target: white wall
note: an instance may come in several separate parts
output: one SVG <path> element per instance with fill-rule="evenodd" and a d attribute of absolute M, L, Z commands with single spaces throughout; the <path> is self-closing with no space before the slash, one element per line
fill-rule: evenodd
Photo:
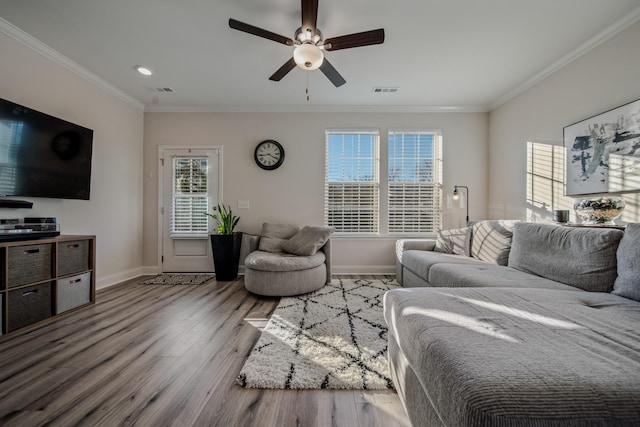
<path fill-rule="evenodd" d="M 238 230 L 258 234 L 264 221 L 309 225 L 323 225 L 325 128 L 379 128 L 381 137 L 381 153 L 387 152 L 386 135 L 390 128 L 429 129 L 443 129 L 444 182 L 445 188 L 449 192 L 455 184 L 470 186 L 470 209 L 472 218 L 486 218 L 487 180 L 487 113 L 440 113 L 406 114 L 356 113 L 145 113 L 144 147 L 144 264 L 149 272 L 158 270 L 158 222 L 157 169 L 158 147 L 162 145 L 223 145 L 223 198 L 241 217 Z M 333 256 L 334 272 L 353 273 L 389 273 L 394 270 L 393 246 L 396 238 L 383 237 L 379 238 L 346 238 L 333 240 Z M 253 154 L 256 144 L 265 139 L 275 139 L 284 145 L 286 155 L 284 165 L 274 171 L 264 171 L 254 163 Z M 447 212 L 445 216 L 445 226 L 457 226 L 460 219 Z M 237 210 L 237 200 L 249 200 L 250 210 Z M 386 156 L 382 156 L 381 169 L 386 167 Z"/>
<path fill-rule="evenodd" d="M 386 132 L 391 128 L 442 128 L 444 139 L 444 183 L 446 192 L 455 184 L 470 186 L 470 218 L 525 218 L 525 191 L 526 141 L 539 141 L 562 145 L 562 127 L 640 97 L 638 41 L 640 37 L 640 22 L 621 33 L 490 113 L 426 113 L 422 114 L 338 113 L 146 113 L 105 91 L 4 34 L 0 33 L 0 51 L 4 52 L 0 66 L 0 97 L 94 129 L 94 147 L 91 201 L 32 199 L 35 209 L 1 209 L 0 218 L 32 216 L 57 216 L 64 234 L 95 234 L 97 238 L 97 268 L 98 286 L 105 286 L 141 274 L 144 266 L 148 270 L 158 270 L 157 201 L 157 151 L 159 145 L 223 145 L 224 201 L 236 208 L 238 200 L 249 200 L 252 208 L 241 211 L 240 230 L 257 234 L 263 221 L 272 221 L 305 224 L 323 224 L 324 132 L 326 128 L 379 128 L 381 133 L 381 153 L 386 152 Z M 334 262 L 337 272 L 392 272 L 394 237 L 383 236 L 371 239 L 335 239 Z M 286 147 L 286 162 L 279 170 L 268 172 L 254 165 L 252 155 L 256 144 L 263 139 L 276 139 Z M 638 195 L 626 195 L 625 199 L 636 207 L 625 212 L 624 221 L 639 221 Z M 461 211 L 445 210 L 444 227 L 461 225 Z"/>
<path fill-rule="evenodd" d="M 97 234 L 97 274 L 100 287 L 141 274 L 144 268 L 158 271 L 157 152 L 159 145 L 223 145 L 224 201 L 236 208 L 238 200 L 250 200 L 250 210 L 240 210 L 242 231 L 257 233 L 263 221 L 288 222 L 302 224 L 323 224 L 324 130 L 328 128 L 380 128 L 382 153 L 386 152 L 386 132 L 391 128 L 442 128 L 444 139 L 444 183 L 446 192 L 455 184 L 470 186 L 470 218 L 525 218 L 525 191 L 526 141 L 541 141 L 562 145 L 562 128 L 571 123 L 639 98 L 638 75 L 640 56 L 636 54 L 640 31 L 639 22 L 490 113 L 392 113 L 146 113 L 99 88 L 4 34 L 0 34 L 0 49 L 5 59 L 0 64 L 0 97 L 94 129 L 92 196 L 90 201 L 31 199 L 35 204 L 32 210 L 2 209 L 0 218 L 32 216 L 57 216 L 64 234 Z M 337 272 L 392 272 L 394 237 L 383 236 L 379 238 L 335 239 L 334 262 Z M 260 170 L 251 157 L 256 144 L 263 139 L 276 139 L 286 147 L 286 162 L 280 169 L 271 172 Z M 455 227 L 461 223 L 460 211 L 446 210 L 444 227 Z M 625 213 L 624 221 L 638 221 L 637 196 L 629 194 L 626 199 L 637 207 Z"/>
<path fill-rule="evenodd" d="M 526 201 L 526 141 L 548 143 L 561 146 L 563 142 L 563 127 L 640 98 L 640 22 L 634 24 L 613 38 L 603 43 L 531 88 L 491 112 L 489 116 L 489 217 L 525 219 Z M 639 222 L 638 193 L 625 195 L 627 208 L 622 218 L 624 222 Z"/>
<path fill-rule="evenodd" d="M 96 269 L 98 288 L 141 274 L 143 257 L 142 234 L 142 204 L 143 194 L 141 170 L 144 114 L 142 110 L 120 100 L 12 38 L 0 32 L 0 50 L 2 57 L 0 64 L 0 97 L 94 130 L 91 193 L 90 201 L 13 197 L 34 202 L 33 210 L 0 208 L 0 218 L 23 218 L 27 216 L 56 216 L 61 226 L 62 234 L 84 234 L 97 236 Z"/>

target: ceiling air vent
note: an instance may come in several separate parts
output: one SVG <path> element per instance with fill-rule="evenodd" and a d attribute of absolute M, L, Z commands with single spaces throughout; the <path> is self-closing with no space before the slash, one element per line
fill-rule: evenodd
<path fill-rule="evenodd" d="M 399 88 L 397 87 L 374 87 L 372 91 L 374 92 L 372 93 L 393 93 L 397 92 Z"/>
<path fill-rule="evenodd" d="M 155 91 L 163 93 L 173 93 L 174 91 L 175 90 L 169 87 L 159 87 L 154 89 Z"/>

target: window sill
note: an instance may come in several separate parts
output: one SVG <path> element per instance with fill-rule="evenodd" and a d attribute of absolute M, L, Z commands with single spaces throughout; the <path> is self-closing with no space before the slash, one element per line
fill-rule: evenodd
<path fill-rule="evenodd" d="M 379 234 L 336 234 L 334 233 L 331 237 L 332 240 L 388 240 L 409 239 L 414 238 L 418 239 L 425 238 L 435 238 L 437 233 L 415 234 L 389 234 L 385 235 Z"/>
<path fill-rule="evenodd" d="M 209 239 L 209 234 L 195 233 L 170 233 L 169 237 L 172 239 L 183 239 L 202 240 Z"/>

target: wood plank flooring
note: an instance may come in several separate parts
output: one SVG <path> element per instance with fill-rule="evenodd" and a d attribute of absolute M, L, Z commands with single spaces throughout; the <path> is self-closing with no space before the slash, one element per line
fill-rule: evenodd
<path fill-rule="evenodd" d="M 0 426 L 279 426 L 410 426 L 397 394 L 391 391 L 265 390 L 245 389 L 234 384 L 234 380 L 260 333 L 259 326 L 264 325 L 280 299 L 259 297 L 246 292 L 241 278 L 232 282 L 214 282 L 198 286 L 152 286 L 136 284 L 139 280 L 98 291 L 96 304 L 20 334 L 0 341 Z M 365 278 L 370 276 L 342 276 L 346 278 Z"/>

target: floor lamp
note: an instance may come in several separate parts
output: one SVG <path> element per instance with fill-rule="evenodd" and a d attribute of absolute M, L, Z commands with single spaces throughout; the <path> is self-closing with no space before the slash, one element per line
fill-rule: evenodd
<path fill-rule="evenodd" d="M 464 189 L 466 193 L 465 195 L 466 205 L 466 224 L 470 223 L 469 222 L 469 190 L 467 186 L 454 185 L 453 198 L 453 200 L 459 200 L 460 194 L 459 190 L 457 189 Z"/>

